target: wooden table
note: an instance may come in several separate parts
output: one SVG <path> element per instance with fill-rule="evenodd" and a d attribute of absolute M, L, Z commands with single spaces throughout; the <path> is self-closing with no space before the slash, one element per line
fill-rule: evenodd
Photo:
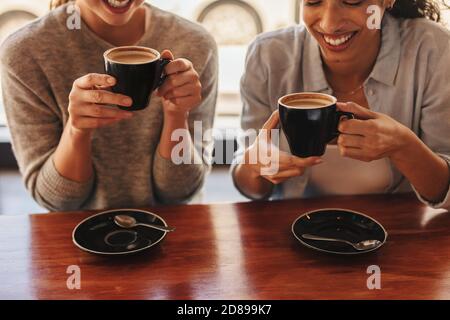
<path fill-rule="evenodd" d="M 450 299 L 450 214 L 446 211 L 427 208 L 410 195 L 390 196 L 334 197 L 318 199 L 225 204 L 157 207 L 150 210 L 165 218 L 169 225 L 176 226 L 177 230 L 150 251 L 135 256 L 118 258 L 96 256 L 83 252 L 73 245 L 71 235 L 74 226 L 94 212 L 72 212 L 0 217 L 0 298 L 43 299 L 420 299 Z M 388 242 L 379 250 L 362 256 L 334 256 L 314 251 L 300 245 L 291 234 L 291 224 L 302 212 L 323 207 L 342 207 L 366 212 L 383 224 L 389 233 Z M 377 264 L 381 269 L 381 290 L 368 290 L 367 285 L 367 267 Z M 81 290 L 69 290 L 66 285 L 69 265 L 78 265 L 81 271 Z"/>

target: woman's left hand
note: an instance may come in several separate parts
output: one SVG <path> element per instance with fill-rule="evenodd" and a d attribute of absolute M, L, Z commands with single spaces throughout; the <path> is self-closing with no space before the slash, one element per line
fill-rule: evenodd
<path fill-rule="evenodd" d="M 190 111 L 198 106 L 202 100 L 201 91 L 202 93 L 202 87 L 200 82 L 198 73 L 194 69 L 192 62 L 186 59 L 175 59 L 172 53 L 168 50 L 164 50 L 161 55 L 161 58 L 172 59 L 172 60 L 165 68 L 167 78 L 162 86 L 157 91 L 157 95 L 161 97 L 165 114 L 179 116 L 187 117 Z"/>
<path fill-rule="evenodd" d="M 346 103 L 338 103 L 337 105 L 339 110 L 354 113 L 357 119 L 341 121 L 338 128 L 340 134 L 337 142 L 341 155 L 347 157 L 367 162 L 387 157 L 392 157 L 400 153 L 408 145 L 410 140 L 408 138 L 412 132 L 410 129 L 385 114 L 374 112 L 357 104 L 352 102 Z"/>

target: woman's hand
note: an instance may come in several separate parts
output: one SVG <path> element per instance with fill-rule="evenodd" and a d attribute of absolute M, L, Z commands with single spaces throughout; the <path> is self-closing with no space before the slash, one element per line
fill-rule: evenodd
<path fill-rule="evenodd" d="M 337 142 L 341 155 L 347 157 L 367 162 L 387 157 L 391 158 L 401 153 L 404 148 L 408 146 L 411 134 L 411 130 L 385 114 L 374 112 L 357 104 L 352 102 L 346 103 L 338 103 L 337 105 L 339 110 L 350 112 L 354 113 L 357 119 L 345 120 L 341 122 L 338 129 L 340 134 Z"/>
<path fill-rule="evenodd" d="M 192 63 L 186 59 L 175 59 L 172 53 L 168 50 L 164 50 L 161 55 L 162 58 L 170 59 L 174 60 L 165 67 L 165 71 L 167 78 L 162 86 L 157 91 L 157 95 L 162 98 L 164 112 L 166 116 L 182 117 L 186 118 L 190 111 L 198 106 L 202 100 L 202 88 L 198 74 L 195 70 Z"/>
<path fill-rule="evenodd" d="M 279 184 L 290 178 L 303 175 L 307 167 L 322 163 L 322 159 L 318 157 L 300 158 L 279 150 L 272 142 L 272 134 L 271 130 L 277 129 L 279 121 L 279 112 L 275 111 L 264 125 L 255 141 L 245 152 L 244 156 L 246 167 L 252 172 L 254 177 L 261 177 L 269 181 L 273 184 Z M 257 161 L 250 161 L 255 158 Z"/>
<path fill-rule="evenodd" d="M 339 126 L 340 135 L 338 139 L 339 148 L 341 155 L 367 162 L 381 158 L 388 157 L 396 167 L 410 182 L 421 196 L 434 204 L 443 201 L 448 190 L 449 178 L 450 173 L 446 161 L 435 153 L 407 127 L 384 114 L 373 112 L 354 103 L 338 103 L 338 108 L 343 111 L 353 112 L 360 120 L 353 119 L 341 122 Z"/>
<path fill-rule="evenodd" d="M 133 104 L 131 98 L 120 94 L 116 94 L 106 90 L 108 88 L 114 85 L 116 81 L 112 76 L 92 73 L 81 77 L 74 82 L 69 97 L 69 122 L 72 132 L 90 134 L 94 129 L 113 124 L 122 120 L 131 118 L 133 114 L 131 112 L 109 107 L 106 105 L 119 105 L 125 107 L 129 107 Z"/>

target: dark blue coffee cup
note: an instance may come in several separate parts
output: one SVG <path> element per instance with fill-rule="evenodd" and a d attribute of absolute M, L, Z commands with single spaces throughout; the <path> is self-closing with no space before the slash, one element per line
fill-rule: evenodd
<path fill-rule="evenodd" d="M 326 145 L 339 135 L 338 127 L 342 117 L 354 119 L 354 114 L 349 112 L 344 112 L 337 110 L 337 99 L 330 95 L 319 93 L 313 93 L 306 92 L 302 93 L 295 93 L 283 96 L 279 99 L 278 104 L 281 127 L 287 139 L 292 154 L 299 157 L 321 156 L 325 153 Z"/>
<path fill-rule="evenodd" d="M 124 110 L 133 111 L 141 110 L 147 107 L 150 103 L 151 94 L 165 81 L 166 76 L 164 72 L 164 67 L 171 61 L 168 59 L 162 59 L 160 53 L 156 50 L 147 47 L 131 46 L 123 46 L 110 49 L 104 53 L 105 67 L 106 74 L 113 76 L 117 82 L 111 89 L 113 93 L 119 93 L 130 97 L 134 101 L 131 107 L 119 107 Z"/>

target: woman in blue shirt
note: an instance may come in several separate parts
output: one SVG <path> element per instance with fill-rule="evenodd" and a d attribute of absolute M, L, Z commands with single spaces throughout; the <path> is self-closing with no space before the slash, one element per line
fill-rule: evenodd
<path fill-rule="evenodd" d="M 334 147 L 330 146 L 322 158 L 314 157 L 303 159 L 291 155 L 285 136 L 281 133 L 279 143 L 280 155 L 275 161 L 280 169 L 275 175 L 263 175 L 261 169 L 273 163 L 249 163 L 249 154 L 256 148 L 262 136 L 252 140 L 249 147 L 242 146 L 235 157 L 232 173 L 236 187 L 249 198 L 258 199 L 273 197 L 283 198 L 302 197 L 309 190 L 318 195 L 325 194 L 389 193 L 415 191 L 419 199 L 434 207 L 450 207 L 449 177 L 450 151 L 450 91 L 448 87 L 450 80 L 450 35 L 447 29 L 435 22 L 439 17 L 439 8 L 433 1 L 334 0 L 305 0 L 302 5 L 304 25 L 267 33 L 258 37 L 249 48 L 246 63 L 246 71 L 240 84 L 244 107 L 242 118 L 242 129 L 272 129 L 278 126 L 277 102 L 279 97 L 292 92 L 322 92 L 336 96 L 341 110 L 355 113 L 357 119 L 342 122 L 339 127 L 340 135 Z M 372 26 L 378 12 L 380 23 L 378 28 Z M 364 188 L 373 178 L 379 179 L 372 187 Z M 341 192 L 349 185 L 354 187 Z"/>

